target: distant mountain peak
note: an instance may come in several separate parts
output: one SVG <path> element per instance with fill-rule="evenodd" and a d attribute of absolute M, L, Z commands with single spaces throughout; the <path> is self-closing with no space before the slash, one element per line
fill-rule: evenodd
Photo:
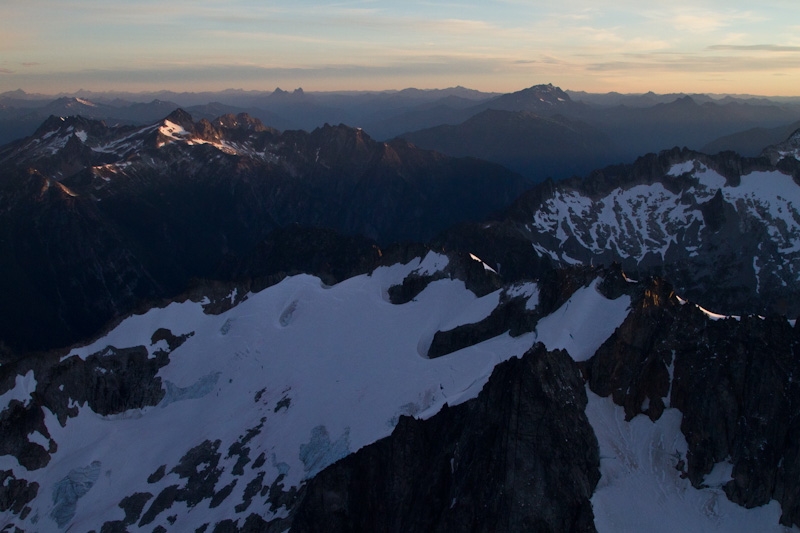
<path fill-rule="evenodd" d="M 101 121 L 93 121 L 82 116 L 78 115 L 64 117 L 56 115 L 50 115 L 35 132 L 33 137 L 39 137 L 50 132 L 71 128 L 77 129 L 81 127 L 86 128 L 93 122 L 101 125 Z"/>
<path fill-rule="evenodd" d="M 0 94 L 0 96 L 5 97 L 23 97 L 27 96 L 27 94 L 24 90 L 20 89 L 16 89 L 18 90 L 7 91 Z"/>
<path fill-rule="evenodd" d="M 269 96 L 270 98 L 283 100 L 285 99 L 289 100 L 305 98 L 305 94 L 302 88 L 298 88 L 291 91 L 284 90 L 278 87 Z"/>
<path fill-rule="evenodd" d="M 495 109 L 511 111 L 530 111 L 551 114 L 559 107 L 576 105 L 570 96 L 559 87 L 549 83 L 535 85 L 519 91 L 502 95 L 482 105 L 484 109 Z"/>
<path fill-rule="evenodd" d="M 194 121 L 192 116 L 187 112 L 180 107 L 169 114 L 164 120 L 169 121 L 184 127 L 190 127 L 194 125 Z"/>
<path fill-rule="evenodd" d="M 232 113 L 228 113 L 218 117 L 213 122 L 214 125 L 220 127 L 230 129 L 237 129 L 256 132 L 267 131 L 268 129 L 259 119 L 251 117 L 248 113 L 243 112 L 235 115 Z"/>
<path fill-rule="evenodd" d="M 697 102 L 692 96 L 689 95 L 685 95 L 678 98 L 673 102 L 674 104 L 685 105 L 689 105 L 694 106 L 698 105 Z"/>

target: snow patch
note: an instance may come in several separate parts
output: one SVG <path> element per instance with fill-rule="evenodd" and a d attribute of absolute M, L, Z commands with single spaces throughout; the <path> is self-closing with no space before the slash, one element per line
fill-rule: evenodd
<path fill-rule="evenodd" d="M 733 479 L 732 474 L 734 465 L 727 461 L 716 463 L 710 473 L 704 477 L 703 484 L 709 487 L 716 488 L 721 488 L 726 484 Z"/>
<path fill-rule="evenodd" d="M 532 311 L 536 309 L 539 304 L 540 290 L 538 284 L 533 282 L 527 282 L 523 283 L 517 284 L 508 289 L 507 293 L 511 298 L 518 297 L 522 297 L 527 298 L 526 305 L 527 310 Z"/>
<path fill-rule="evenodd" d="M 742 318 L 736 315 L 724 315 L 716 313 L 711 312 L 704 308 L 699 305 L 696 305 L 697 308 L 710 319 L 716 321 L 716 320 L 732 318 L 738 321 Z"/>
<path fill-rule="evenodd" d="M 486 263 L 476 256 L 474 254 L 470 253 L 470 258 L 474 260 L 475 261 L 479 262 L 483 265 L 484 269 L 485 270 L 497 274 L 497 273 L 493 268 L 486 264 Z"/>
<path fill-rule="evenodd" d="M 449 258 L 445 255 L 439 254 L 432 251 L 429 251 L 421 262 L 419 267 L 414 272 L 421 276 L 429 276 L 443 270 L 449 263 Z"/>

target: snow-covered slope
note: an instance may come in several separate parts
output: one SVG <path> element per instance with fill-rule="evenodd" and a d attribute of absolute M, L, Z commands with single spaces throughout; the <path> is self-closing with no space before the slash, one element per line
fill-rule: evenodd
<path fill-rule="evenodd" d="M 436 279 L 451 261 L 430 251 L 426 257 L 387 267 L 328 286 L 312 275 L 296 275 L 258 293 L 230 293 L 228 311 L 209 315 L 211 300 L 174 302 L 128 318 L 99 339 L 49 360 L 18 363 L 13 374 L 5 373 L 2 419 L 20 430 L 24 441 L 5 440 L 0 466 L 8 487 L 20 484 L 30 490 L 12 492 L 12 503 L 0 518 L 2 526 L 13 525 L 27 531 L 84 531 L 115 527 L 135 531 L 191 531 L 230 518 L 241 527 L 252 513 L 283 527 L 299 497 L 297 489 L 331 463 L 391 433 L 402 414 L 427 419 L 447 405 L 457 405 L 477 397 L 498 363 L 526 352 L 537 340 L 550 349 L 564 348 L 577 361 L 587 360 L 627 318 L 632 299 L 627 293 L 612 299 L 603 295 L 599 278 L 576 290 L 554 309 L 540 309 L 538 284 L 513 285 L 478 297 L 456 278 Z M 719 492 L 700 492 L 668 471 L 669 461 L 652 457 L 647 450 L 686 451 L 676 426 L 681 414 L 671 411 L 656 424 L 668 429 L 652 430 L 638 418 L 624 423 L 617 409 L 591 394 L 587 413 L 600 442 L 602 479 L 593 501 L 599 531 L 663 526 L 662 516 L 645 511 L 659 506 L 660 493 L 697 511 L 682 517 L 680 525 L 697 529 L 716 524 L 742 531 L 751 526 L 778 527 L 775 506 L 750 512 L 726 501 L 695 509 L 720 497 Z M 513 338 L 508 332 L 431 360 L 426 354 L 435 332 L 481 322 L 510 298 L 522 298 L 524 312 L 539 316 L 534 331 Z M 433 280 L 412 300 L 403 304 L 392 304 L 388 291 L 410 275 Z M 108 388 L 124 389 L 137 379 L 141 390 L 154 389 L 157 394 L 117 410 Z M 644 488 L 650 491 L 634 517 L 619 511 L 617 499 Z M 82 368 L 98 394 L 87 399 L 65 379 Z M 738 521 L 717 519 L 730 506 Z M 41 416 L 40 423 L 19 423 L 20 413 L 27 413 L 29 421 Z M 157 373 L 147 376 L 146 365 L 156 365 Z"/>
<path fill-rule="evenodd" d="M 100 340 L 64 355 L 61 362 L 109 352 L 108 346 L 119 348 L 144 346 L 152 359 L 158 351 L 168 349 L 167 340 L 152 342 L 154 332 L 164 327 L 177 336 L 190 335 L 184 343 L 169 354 L 169 362 L 158 374 L 166 393 L 157 405 L 104 416 L 70 400 L 75 410 L 62 427 L 57 416 L 44 407 L 44 432 L 31 432 L 29 442 L 58 445 L 46 467 L 28 471 L 9 455 L 0 458 L 0 470 L 11 470 L 16 478 L 39 484 L 38 494 L 25 521 L 6 514 L 4 522 L 39 531 L 99 529 L 103 523 L 126 518 L 118 503 L 136 493 L 162 494 L 173 484 L 191 491 L 197 488 L 174 469 L 192 459 L 191 450 L 209 442 L 195 467 L 212 485 L 177 502 L 140 527 L 148 532 L 157 525 L 187 531 L 217 520 L 256 512 L 268 519 L 282 516 L 286 508 L 269 509 L 274 495 L 249 496 L 279 479 L 288 490 L 348 453 L 389 434 L 400 415 L 431 416 L 445 403 L 456 404 L 476 396 L 498 362 L 526 351 L 535 339 L 531 333 L 513 339 L 506 334 L 448 356 L 431 360 L 426 357 L 427 344 L 438 329 L 481 319 L 498 304 L 496 292 L 479 299 L 458 280 L 443 279 L 430 284 L 415 300 L 401 306 L 389 303 L 387 289 L 421 266 L 419 259 L 409 264 L 386 267 L 327 288 L 315 276 L 299 275 L 254 295 L 221 315 L 205 315 L 202 302 L 175 303 L 128 318 Z M 36 378 L 31 372 L 17 379 L 13 388 L 2 396 L 6 406 L 13 401 L 30 402 Z M 420 268 L 424 271 L 448 261 L 429 256 Z M 147 480 L 163 464 L 167 473 L 156 483 Z M 229 486 L 228 497 L 214 497 Z M 252 507 L 242 504 L 253 498 Z"/>
<path fill-rule="evenodd" d="M 696 257 L 705 232 L 712 230 L 705 221 L 702 207 L 720 193 L 724 201 L 731 205 L 743 220 L 763 223 L 770 238 L 784 254 L 800 251 L 800 189 L 790 176 L 776 170 L 763 172 L 754 171 L 741 176 L 739 183 L 734 184 L 695 158 L 672 166 L 660 182 L 616 189 L 598 199 L 574 190 L 560 190 L 543 204 L 528 226 L 528 230 L 553 239 L 557 245 L 550 247 L 541 245 L 543 251 L 555 259 L 568 263 L 576 262 L 569 254 L 572 247 L 575 255 L 584 250 L 596 255 L 614 251 L 623 259 L 633 259 L 639 264 L 652 254 L 664 260 L 672 247 Z M 790 261 L 791 274 L 795 273 L 796 261 Z"/>

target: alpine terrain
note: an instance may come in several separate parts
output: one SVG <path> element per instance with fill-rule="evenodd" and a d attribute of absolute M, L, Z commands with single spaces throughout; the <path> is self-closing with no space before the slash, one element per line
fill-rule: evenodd
<path fill-rule="evenodd" d="M 713 156 L 679 147 L 567 180 L 535 184 L 497 164 L 423 150 L 403 140 L 373 141 L 364 131 L 343 125 L 279 132 L 244 114 L 197 120 L 181 109 L 148 125 L 113 126 L 80 117 L 50 117 L 33 135 L 0 148 L 0 303 L 0 531 L 6 532 L 507 531 L 685 531 L 780 532 L 800 530 L 800 342 L 796 327 L 800 246 L 800 136 L 797 132 L 751 159 L 728 151 Z"/>

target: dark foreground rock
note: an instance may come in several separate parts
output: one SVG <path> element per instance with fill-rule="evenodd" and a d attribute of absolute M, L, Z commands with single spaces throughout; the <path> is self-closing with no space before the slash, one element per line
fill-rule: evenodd
<path fill-rule="evenodd" d="M 391 436 L 366 447 L 323 471 L 308 484 L 304 498 L 297 509 L 291 531 L 375 531 L 594 531 L 593 514 L 589 499 L 600 476 L 597 442 L 584 412 L 587 401 L 582 381 L 576 365 L 565 352 L 548 352 L 539 344 L 523 357 L 499 365 L 477 399 L 442 411 L 427 421 L 403 417 Z"/>

